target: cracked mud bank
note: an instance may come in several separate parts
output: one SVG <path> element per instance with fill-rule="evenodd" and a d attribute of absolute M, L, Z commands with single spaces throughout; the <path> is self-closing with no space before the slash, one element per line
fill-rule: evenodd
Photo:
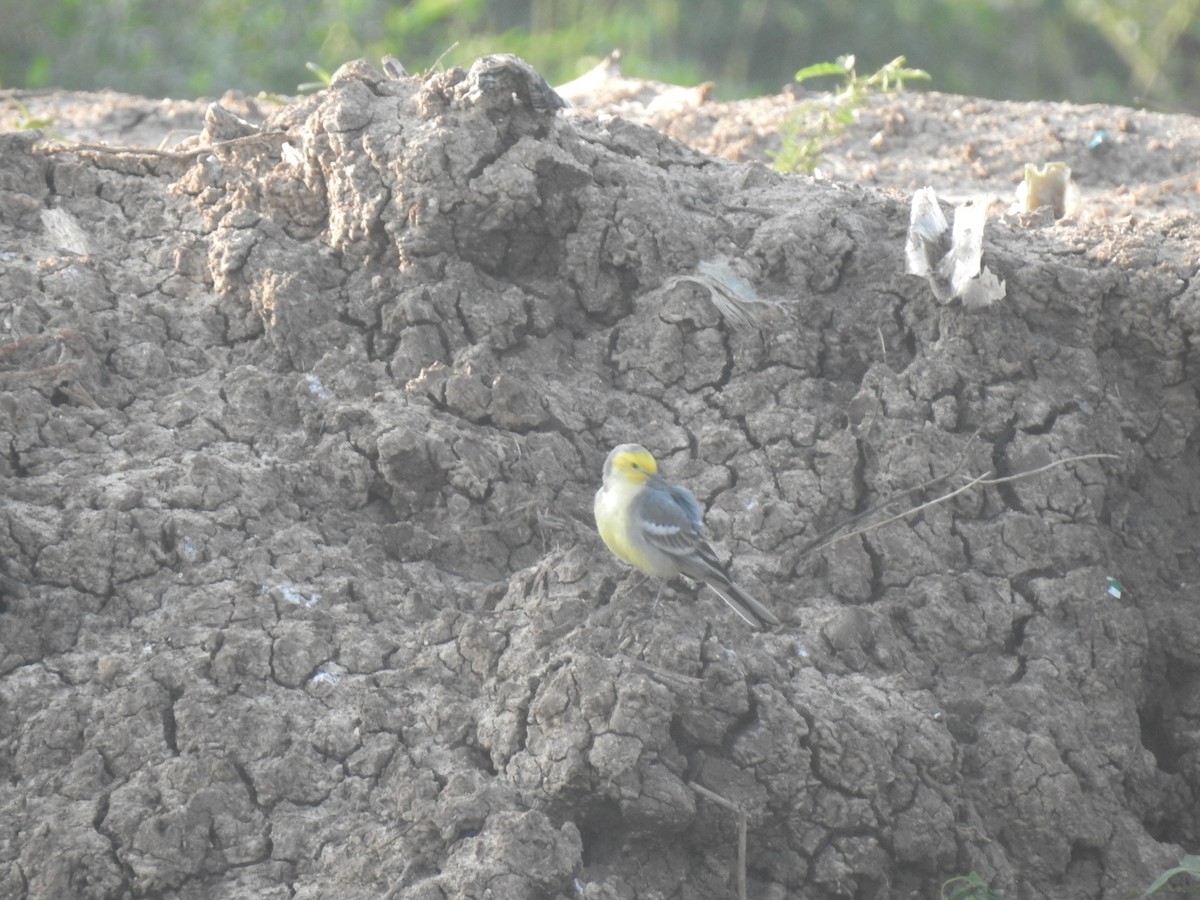
<path fill-rule="evenodd" d="M 713 157 L 644 124 L 626 96 L 618 118 L 586 105 L 554 114 L 508 83 L 457 70 L 391 81 L 360 64 L 319 95 L 267 112 L 246 101 L 243 123 L 197 105 L 47 95 L 62 128 L 143 148 L 123 151 L 0 133 L 0 895 L 19 897 L 701 898 L 730 896 L 739 877 L 737 813 L 746 814 L 749 897 L 932 897 L 945 879 L 975 870 L 1006 897 L 1126 897 L 1200 845 L 1200 497 L 1195 186 L 1180 182 L 1200 136 L 1196 120 L 1090 107 L 1003 104 L 926 94 L 886 98 L 828 152 L 836 180 L 780 176 L 758 163 L 787 98 L 674 112 L 681 139 L 724 121 Z M 668 475 L 693 487 L 733 574 L 785 622 L 773 633 L 753 634 L 710 593 L 640 583 L 607 554 L 590 524 L 591 499 L 608 449 L 630 439 L 652 448 Z M 945 193 L 1006 193 L 1021 163 L 1068 156 L 1082 183 L 1086 212 L 1056 225 L 989 219 L 986 261 L 1006 282 L 1007 299 L 980 313 L 936 303 L 925 281 L 902 274 L 909 195 L 926 182 Z M 725 320 L 704 288 L 674 280 L 717 256 L 737 262 L 768 306 L 753 329 Z M 1001 479 L 1072 457 L 1088 457 L 1023 479 L 978 486 L 912 516 L 814 550 L 827 530 L 899 496 L 883 515 L 926 502 L 988 472 Z M 1086 134 L 1112 127 L 1108 159 L 1088 155 Z M 155 125 L 194 135 L 160 150 Z M 976 103 L 968 137 L 960 109 Z"/>

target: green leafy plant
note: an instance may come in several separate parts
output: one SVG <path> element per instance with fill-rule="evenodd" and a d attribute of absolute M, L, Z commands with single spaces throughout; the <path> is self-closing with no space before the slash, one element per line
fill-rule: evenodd
<path fill-rule="evenodd" d="M 991 891 L 981 876 L 973 872 L 968 875 L 952 878 L 942 884 L 939 894 L 939 900 L 1002 900 L 1001 896 Z"/>
<path fill-rule="evenodd" d="M 16 125 L 17 129 L 22 130 L 44 129 L 53 124 L 54 120 L 53 116 L 39 116 L 32 114 L 26 105 L 14 97 L 9 99 L 8 103 L 17 110 L 19 115 Z"/>
<path fill-rule="evenodd" d="M 1189 875 L 1194 878 L 1200 880 L 1200 855 L 1185 855 L 1181 860 L 1179 865 L 1165 871 L 1143 892 L 1137 896 L 1137 900 L 1144 900 L 1154 894 L 1165 890 L 1173 894 L 1200 896 L 1200 886 L 1193 885 L 1187 886 L 1175 886 L 1168 888 L 1168 882 L 1180 874 Z"/>
<path fill-rule="evenodd" d="M 923 70 L 904 67 L 905 57 L 897 57 L 869 76 L 858 77 L 855 67 L 856 60 L 852 54 L 837 58 L 836 62 L 819 63 L 799 70 L 794 77 L 797 83 L 820 77 L 832 76 L 841 79 L 841 86 L 829 95 L 802 102 L 782 127 L 782 147 L 772 153 L 775 169 L 786 172 L 813 172 L 818 164 L 826 141 L 841 134 L 853 122 L 856 112 L 874 96 L 902 91 L 906 80 L 929 79 L 930 75 Z"/>
<path fill-rule="evenodd" d="M 301 93 L 309 93 L 321 90 L 328 87 L 332 81 L 332 73 L 313 62 L 310 61 L 305 63 L 305 67 L 316 76 L 317 81 L 305 82 L 297 85 L 297 91 Z"/>

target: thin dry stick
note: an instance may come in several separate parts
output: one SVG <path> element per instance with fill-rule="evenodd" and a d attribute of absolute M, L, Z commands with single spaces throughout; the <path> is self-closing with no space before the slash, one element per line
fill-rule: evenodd
<path fill-rule="evenodd" d="M 459 46 L 459 42 L 457 40 L 445 49 L 427 70 L 425 74 L 427 75 L 435 70 L 442 62 L 444 58 Z"/>
<path fill-rule="evenodd" d="M 977 485 L 993 485 L 1020 480 L 1069 463 L 1097 459 L 1120 459 L 1118 455 L 1103 453 L 1096 453 L 1070 457 L 1054 461 L 1041 467 L 1012 475 L 998 478 L 990 478 L 993 472 L 989 471 L 972 479 L 957 489 L 911 509 L 838 536 L 814 548 L 810 552 L 826 549 L 844 540 L 879 528 L 898 520 L 904 519 L 924 510 L 942 503 L 960 494 Z M 941 480 L 946 476 L 925 483 L 921 488 Z"/>
<path fill-rule="evenodd" d="M 735 813 L 738 817 L 737 888 L 739 900 L 746 900 L 747 896 L 746 856 L 747 848 L 748 817 L 745 811 L 731 801 L 695 782 L 689 782 L 688 786 L 698 794 Z"/>
<path fill-rule="evenodd" d="M 852 537 L 872 531 L 898 520 L 904 519 L 918 512 L 946 501 L 980 483 L 987 483 L 987 478 L 993 474 L 991 470 L 975 478 L 953 491 L 913 508 L 838 536 L 817 547 L 813 548 L 813 552 L 826 549 Z"/>
<path fill-rule="evenodd" d="M 621 654 L 616 657 L 622 659 L 634 669 L 663 682 L 687 689 L 702 688 L 706 679 L 686 675 L 666 670 L 641 660 Z"/>
<path fill-rule="evenodd" d="M 952 477 L 963 469 L 970 448 L 964 448 L 955 465 L 948 473 L 930 479 L 918 485 L 894 492 L 883 499 L 872 507 L 856 514 L 818 535 L 801 551 L 805 555 L 830 545 L 823 543 L 826 539 L 852 524 L 865 519 L 882 511 L 901 499 L 917 491 L 923 491 Z"/>
<path fill-rule="evenodd" d="M 988 480 L 982 483 L 989 484 L 998 484 L 1023 479 L 1067 463 L 1097 459 L 1120 459 L 1120 455 L 1104 453 L 1096 453 L 1082 455 L 1054 461 L 1038 468 L 1008 476 Z"/>
<path fill-rule="evenodd" d="M 66 144 L 62 143 L 42 143 L 38 148 L 40 152 L 57 154 L 62 153 L 87 153 L 116 156 L 127 156 L 136 158 L 187 161 L 204 154 L 230 146 L 250 143 L 254 141 L 277 136 L 287 137 L 287 131 L 267 131 L 225 139 L 187 150 L 166 150 L 154 148 L 83 143 Z"/>
<path fill-rule="evenodd" d="M 747 844 L 748 816 L 744 810 L 738 813 L 739 818 L 738 823 L 738 890 L 739 900 L 747 900 L 747 881 L 746 866 Z"/>

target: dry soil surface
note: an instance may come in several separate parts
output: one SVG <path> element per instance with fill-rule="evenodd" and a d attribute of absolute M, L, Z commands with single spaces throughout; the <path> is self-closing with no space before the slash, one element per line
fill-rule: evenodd
<path fill-rule="evenodd" d="M 1008 898 L 1125 898 L 1200 845 L 1200 313 L 1196 119 L 1103 107 L 1005 103 L 928 93 L 883 97 L 827 148 L 819 178 L 780 175 L 764 165 L 794 98 L 708 103 L 704 92 L 612 78 L 568 91 L 575 106 L 555 112 L 513 71 L 455 70 L 392 79 L 356 63 L 319 94 L 281 104 L 228 95 L 222 106 L 99 94 L 0 94 L 0 282 L 0 896 L 39 898 L 717 898 L 809 898 L 934 898 L 945 879 L 974 872 Z M 593 530 L 590 505 L 608 449 L 631 439 L 650 447 L 669 477 L 690 484 L 736 577 L 784 620 L 773 632 L 752 632 L 707 590 L 641 582 L 606 552 Z M 903 272 L 910 195 L 926 184 L 948 199 L 987 198 L 986 264 L 1006 282 L 1006 299 L 978 312 L 935 301 L 928 282 Z M 1024 164 L 1053 160 L 1073 167 L 1083 204 L 1069 219 L 1004 214 Z M 765 301 L 747 325 L 689 275 L 726 259 Z M 870 528 L 829 544 L 832 527 Z"/>

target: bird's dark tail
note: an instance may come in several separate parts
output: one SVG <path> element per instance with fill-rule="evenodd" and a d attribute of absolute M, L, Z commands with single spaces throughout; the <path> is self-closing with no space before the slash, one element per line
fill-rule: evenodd
<path fill-rule="evenodd" d="M 765 630 L 780 624 L 780 620 L 764 605 L 752 597 L 740 587 L 728 579 L 710 578 L 704 580 L 724 601 L 728 606 L 750 625 Z"/>
<path fill-rule="evenodd" d="M 693 545 L 694 555 L 684 570 L 685 575 L 703 582 L 717 592 L 728 606 L 750 625 L 764 630 L 779 625 L 780 621 L 769 609 L 749 595 L 745 590 L 735 584 L 709 544 L 701 539 Z"/>

